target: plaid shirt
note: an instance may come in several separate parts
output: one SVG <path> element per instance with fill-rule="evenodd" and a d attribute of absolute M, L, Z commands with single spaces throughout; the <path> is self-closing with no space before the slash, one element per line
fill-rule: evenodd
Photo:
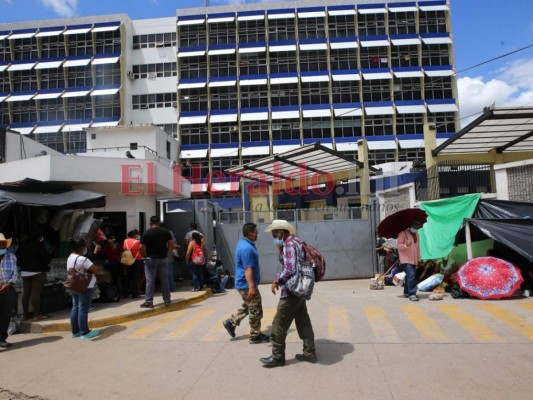
<path fill-rule="evenodd" d="M 293 275 L 297 272 L 296 268 L 299 257 L 302 263 L 304 254 L 301 241 L 293 235 L 291 235 L 284 241 L 283 254 L 280 258 L 280 261 L 282 269 L 278 276 L 278 281 L 281 286 L 281 299 L 290 296 L 290 291 L 284 287 L 284 283 Z"/>
<path fill-rule="evenodd" d="M 6 253 L 0 262 L 0 286 L 4 285 L 11 282 L 11 283 L 16 284 L 18 277 L 17 264 L 17 260 L 15 255 L 10 253 Z"/>

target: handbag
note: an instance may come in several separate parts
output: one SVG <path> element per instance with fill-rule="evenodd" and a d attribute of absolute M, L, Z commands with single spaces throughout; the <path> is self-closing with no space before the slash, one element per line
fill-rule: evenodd
<path fill-rule="evenodd" d="M 78 256 L 75 261 L 73 268 L 68 269 L 67 274 L 66 280 L 63 284 L 65 288 L 77 293 L 81 293 L 81 294 L 85 293 L 87 289 L 92 278 L 92 274 L 83 272 L 79 272 L 76 268 L 76 264 L 79 256 Z"/>

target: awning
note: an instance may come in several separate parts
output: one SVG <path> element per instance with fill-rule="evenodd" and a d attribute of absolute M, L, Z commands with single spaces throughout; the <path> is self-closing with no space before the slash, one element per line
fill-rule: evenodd
<path fill-rule="evenodd" d="M 237 20 L 240 21 L 262 20 L 266 19 L 265 18 L 265 11 L 263 10 L 255 10 L 253 11 L 242 11 L 237 13 Z"/>
<path fill-rule="evenodd" d="M 382 102 L 364 102 L 364 110 L 366 115 L 391 115 L 395 114 L 392 101 L 384 101 Z"/>
<path fill-rule="evenodd" d="M 34 98 L 34 100 L 37 100 L 52 99 L 60 97 L 64 90 L 62 89 L 56 90 L 58 89 L 52 89 L 50 90 L 45 90 L 39 91 L 39 92 Z"/>
<path fill-rule="evenodd" d="M 340 5 L 338 6 L 328 6 L 327 10 L 329 15 L 332 16 L 356 15 L 355 5 Z"/>
<path fill-rule="evenodd" d="M 65 29 L 65 27 L 64 26 L 61 26 L 57 27 L 53 27 L 39 28 L 39 32 L 36 35 L 36 37 L 40 37 L 57 36 L 61 34 Z"/>
<path fill-rule="evenodd" d="M 92 61 L 92 65 L 111 64 L 117 63 L 118 62 L 120 58 L 120 54 L 102 54 L 100 55 L 96 55 L 94 59 Z"/>
<path fill-rule="evenodd" d="M 186 89 L 198 88 L 202 88 L 206 86 L 207 82 L 204 77 L 201 79 L 188 79 L 180 80 L 178 83 L 177 89 L 179 90 Z"/>
<path fill-rule="evenodd" d="M 44 69 L 59 68 L 64 61 L 64 60 L 65 59 L 61 58 L 59 59 L 55 59 L 49 60 L 45 59 L 43 60 L 39 60 L 38 64 L 35 67 L 35 69 Z"/>
<path fill-rule="evenodd" d="M 285 84 L 298 83 L 299 78 L 297 73 L 280 73 L 276 74 L 271 74 L 270 77 L 270 84 L 272 85 L 281 84 Z"/>
<path fill-rule="evenodd" d="M 318 143 L 314 143 L 280 154 L 271 156 L 227 170 L 228 173 L 239 175 L 253 180 L 257 180 L 257 173 L 262 174 L 265 182 L 271 183 L 275 180 L 295 179 L 299 179 L 301 172 L 305 179 L 310 179 L 317 174 L 323 176 L 324 173 L 332 174 L 349 171 L 359 167 L 363 167 L 363 164 L 357 161 L 352 161 L 342 156 L 338 153 Z M 301 169 L 303 165 L 305 168 Z"/>
<path fill-rule="evenodd" d="M 49 207 L 75 209 L 98 208 L 106 206 L 106 196 L 103 194 L 82 190 L 73 190 L 61 193 L 46 193 L 24 192 L 19 192 L 0 190 L 0 199 L 11 201 L 14 204 L 20 204 L 26 206 Z"/>
<path fill-rule="evenodd" d="M 203 114 L 185 115 L 181 115 L 179 118 L 178 124 L 181 125 L 201 124 L 205 124 L 207 120 L 207 113 L 201 113 Z"/>
<path fill-rule="evenodd" d="M 85 66 L 88 65 L 91 61 L 92 57 L 87 57 L 89 58 L 85 58 L 67 59 L 62 66 L 66 68 L 71 67 Z"/>
<path fill-rule="evenodd" d="M 209 87 L 220 87 L 231 86 L 235 86 L 237 81 L 237 77 L 233 76 L 229 76 L 231 77 L 221 77 L 211 78 L 208 84 Z"/>
<path fill-rule="evenodd" d="M 63 98 L 76 97 L 81 97 L 86 96 L 90 92 L 92 88 L 90 87 L 80 87 L 78 88 L 67 88 L 67 90 L 62 96 Z"/>
<path fill-rule="evenodd" d="M 327 82 L 330 80 L 328 71 L 312 71 L 310 72 L 301 72 L 300 77 L 301 81 L 304 83 Z"/>
<path fill-rule="evenodd" d="M 331 72 L 333 81 L 357 81 L 361 80 L 361 78 L 359 70 L 354 69 L 356 70 L 339 70 L 333 71 Z"/>
<path fill-rule="evenodd" d="M 368 140 L 371 139 L 367 137 L 367 144 L 368 148 L 370 151 L 381 150 L 393 150 L 397 149 L 397 144 L 395 140 Z M 379 137 L 370 137 L 374 139 Z"/>
<path fill-rule="evenodd" d="M 250 146 L 248 147 L 242 147 L 241 152 L 242 156 L 252 156 L 265 155 L 269 155 L 270 153 L 270 146 Z"/>
<path fill-rule="evenodd" d="M 331 117 L 331 108 L 329 104 L 326 104 L 322 105 L 306 105 L 302 106 L 303 116 L 305 118 Z"/>
<path fill-rule="evenodd" d="M 241 76 L 239 80 L 239 85 L 241 86 L 262 85 L 266 85 L 268 82 L 268 77 L 265 73 L 261 75 L 249 75 Z"/>
<path fill-rule="evenodd" d="M 95 118 L 91 124 L 91 128 L 105 127 L 109 127 L 118 126 L 118 125 L 120 121 L 120 117 L 109 117 L 105 118 Z"/>
<path fill-rule="evenodd" d="M 9 71 L 15 71 L 30 70 L 35 66 L 36 62 L 35 60 L 31 60 L 33 61 L 19 62 L 12 62 L 10 66 L 6 69 Z"/>
<path fill-rule="evenodd" d="M 120 23 L 121 22 L 118 21 L 114 22 L 94 23 L 94 27 L 92 30 L 93 33 L 98 32 L 103 32 L 114 31 L 120 28 Z"/>
<path fill-rule="evenodd" d="M 268 48 L 270 52 L 275 52 L 292 51 L 296 51 L 297 45 L 296 46 L 296 41 L 292 40 L 290 41 L 270 42 Z"/>
<path fill-rule="evenodd" d="M 496 153 L 533 151 L 533 107 L 510 107 L 504 108 L 485 109 L 481 116 L 433 150 L 433 156 L 442 155 L 480 153 L 486 153 L 494 149 Z"/>
<path fill-rule="evenodd" d="M 70 131 L 74 132 L 79 131 L 83 131 L 84 128 L 88 128 L 90 125 L 90 121 L 86 122 L 81 122 L 77 123 L 73 122 L 67 122 L 63 127 L 61 131 L 64 132 L 70 132 Z"/>
<path fill-rule="evenodd" d="M 449 33 L 421 33 L 422 42 L 425 44 L 451 44 L 452 42 Z"/>
<path fill-rule="evenodd" d="M 419 2 L 419 6 L 421 11 L 445 11 L 449 10 L 446 0 L 442 0 L 438 1 L 421 1 Z"/>
<path fill-rule="evenodd" d="M 65 35 L 81 34 L 85 34 L 87 33 L 92 29 L 93 25 L 91 24 L 84 24 L 86 25 L 67 26 L 67 28 L 65 32 L 62 33 Z"/>
<path fill-rule="evenodd" d="M 224 13 L 208 14 L 207 19 L 207 23 L 212 23 L 231 22 L 235 20 L 236 15 L 233 11 L 229 13 Z"/>
<path fill-rule="evenodd" d="M 421 40 L 419 36 L 416 34 L 406 34 L 404 35 L 392 35 L 390 36 L 392 44 L 395 46 L 410 45 L 417 45 L 421 44 Z"/>
<path fill-rule="evenodd" d="M 120 87 L 102 88 L 95 87 L 93 91 L 91 92 L 91 96 L 95 96 L 112 95 L 117 93 L 120 89 Z"/>
<path fill-rule="evenodd" d="M 363 77 L 365 80 L 386 79 L 392 79 L 392 74 L 389 68 L 374 68 L 372 69 L 363 69 L 362 72 Z"/>
<path fill-rule="evenodd" d="M 56 121 L 51 124 L 37 126 L 33 132 L 35 134 L 51 133 L 55 133 L 59 132 L 62 126 L 62 121 Z"/>
<path fill-rule="evenodd" d="M 210 123 L 236 122 L 237 120 L 237 110 L 212 110 L 211 113 L 210 120 L 209 118 Z"/>
<path fill-rule="evenodd" d="M 421 69 L 421 67 L 397 67 L 393 68 L 393 73 L 396 78 L 404 78 L 419 77 L 423 77 L 423 73 Z"/>
<path fill-rule="evenodd" d="M 385 47 L 390 45 L 389 41 L 388 36 L 384 35 L 381 35 L 377 36 L 363 36 L 359 38 L 361 46 L 364 47 Z"/>
<path fill-rule="evenodd" d="M 363 111 L 361 103 L 339 103 L 333 105 L 335 117 L 346 117 L 361 116 L 363 115 Z"/>
<path fill-rule="evenodd" d="M 268 19 L 283 19 L 294 18 L 295 16 L 295 9 L 272 9 L 274 10 L 269 10 L 267 11 Z"/>
<path fill-rule="evenodd" d="M 249 109 L 242 109 L 240 110 L 241 114 L 240 116 L 240 120 L 244 122 L 247 121 L 264 121 L 269 119 L 269 112 L 268 108 L 253 108 Z"/>
<path fill-rule="evenodd" d="M 240 42 L 238 51 L 240 54 L 247 53 L 253 53 L 266 52 L 266 42 L 255 42 L 253 43 L 241 43 Z"/>
<path fill-rule="evenodd" d="M 348 37 L 346 38 L 330 38 L 330 48 L 333 49 L 344 49 L 357 48 L 359 47 L 357 39 L 357 37 Z"/>
<path fill-rule="evenodd" d="M 25 92 L 13 93 L 10 97 L 5 100 L 6 102 L 23 101 L 27 101 L 34 97 L 35 96 L 37 92 L 36 91 L 33 91 L 29 92 Z"/>
<path fill-rule="evenodd" d="M 398 114 L 417 114 L 426 113 L 427 111 L 423 100 L 415 100 L 411 101 L 396 101 L 395 103 Z"/>
<path fill-rule="evenodd" d="M 207 153 L 208 149 L 206 146 L 205 148 L 199 149 L 181 149 L 180 158 L 183 159 L 205 158 L 207 157 Z"/>
<path fill-rule="evenodd" d="M 430 113 L 457 112 L 458 110 L 455 99 L 428 99 L 426 102 Z"/>
<path fill-rule="evenodd" d="M 300 114 L 298 106 L 284 106 L 280 107 L 272 107 L 272 119 L 290 119 L 299 118 L 299 114 Z"/>
<path fill-rule="evenodd" d="M 237 147 L 214 147 L 212 146 L 210 150 L 210 157 L 213 158 L 235 157 L 239 156 L 238 155 L 239 148 Z"/>
<path fill-rule="evenodd" d="M 206 16 L 204 15 L 189 15 L 187 16 L 179 16 L 178 19 L 177 24 L 178 26 L 191 25 L 195 25 L 202 24 L 206 21 Z"/>
<path fill-rule="evenodd" d="M 432 77 L 437 77 L 452 76 L 454 73 L 453 69 L 451 65 L 444 65 L 440 66 L 424 66 L 424 71 L 427 76 Z"/>
<path fill-rule="evenodd" d="M 178 49 L 178 52 L 177 56 L 178 58 L 203 56 L 206 54 L 207 48 L 205 47 L 183 47 Z"/>
<path fill-rule="evenodd" d="M 298 18 L 304 19 L 307 18 L 316 18 L 325 17 L 326 13 L 326 8 L 324 7 L 305 7 L 303 8 L 298 8 L 297 11 Z"/>
<path fill-rule="evenodd" d="M 389 12 L 413 12 L 417 11 L 416 2 L 412 1 L 414 2 L 409 2 L 393 3 L 389 3 L 388 6 Z"/>
<path fill-rule="evenodd" d="M 9 37 L 10 40 L 31 38 L 36 35 L 37 31 L 36 29 L 24 29 L 20 30 L 17 30 L 13 31 L 11 35 Z"/>
<path fill-rule="evenodd" d="M 220 45 L 218 46 L 214 45 L 209 47 L 208 50 L 208 55 L 212 56 L 230 54 L 235 54 L 236 50 L 236 46 L 234 44 L 230 45 Z"/>
<path fill-rule="evenodd" d="M 387 12 L 386 5 L 385 3 L 381 3 L 377 4 L 361 4 L 357 5 L 357 9 L 359 14 L 370 14 L 385 13 Z"/>
<path fill-rule="evenodd" d="M 325 39 L 310 39 L 306 40 L 302 39 L 299 43 L 299 47 L 301 51 L 316 50 L 327 50 L 328 47 L 327 42 Z"/>

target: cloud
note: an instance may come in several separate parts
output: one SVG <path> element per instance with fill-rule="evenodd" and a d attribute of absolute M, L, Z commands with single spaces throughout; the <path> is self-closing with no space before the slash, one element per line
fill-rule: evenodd
<path fill-rule="evenodd" d="M 497 107 L 528 106 L 533 106 L 533 76 L 531 72 L 533 69 L 533 59 L 521 59 L 506 64 L 498 70 L 498 75 L 490 80 L 485 80 L 482 76 L 474 77 L 463 77 L 458 79 L 458 85 L 461 125 L 463 127 L 479 116 L 484 107 L 493 105 Z"/>
<path fill-rule="evenodd" d="M 60 16 L 65 17 L 72 17 L 77 13 L 78 0 L 39 0 L 45 7 L 50 9 L 54 12 Z"/>

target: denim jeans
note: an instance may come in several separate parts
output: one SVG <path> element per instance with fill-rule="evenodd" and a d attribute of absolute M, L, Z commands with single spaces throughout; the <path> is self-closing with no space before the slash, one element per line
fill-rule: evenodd
<path fill-rule="evenodd" d="M 81 333 L 82 335 L 87 334 L 90 330 L 88 326 L 88 314 L 91 302 L 93 296 L 94 288 L 88 288 L 85 293 L 70 292 L 72 299 L 72 307 L 70 317 L 71 326 L 72 334 L 76 334 Z"/>
<path fill-rule="evenodd" d="M 399 269 L 398 267 L 398 272 L 404 271 L 406 273 L 406 277 L 404 283 L 404 295 L 412 296 L 416 296 L 417 290 L 417 285 L 415 271 L 415 266 L 411 264 L 400 264 Z"/>
<path fill-rule="evenodd" d="M 197 265 L 191 262 L 189 265 L 191 271 L 192 277 L 193 288 L 196 289 L 201 290 L 203 287 L 203 273 L 202 266 L 198 265 Z"/>
<path fill-rule="evenodd" d="M 146 281 L 145 302 L 149 303 L 153 303 L 153 298 L 154 296 L 156 275 L 158 275 L 160 280 L 162 295 L 164 302 L 170 302 L 170 295 L 168 277 L 168 268 L 167 257 L 163 258 L 147 258 L 145 261 L 145 273 Z"/>
<path fill-rule="evenodd" d="M 173 258 L 167 258 L 168 267 L 168 276 L 169 290 L 171 291 L 175 291 L 176 289 L 176 282 L 174 274 L 174 262 Z"/>
<path fill-rule="evenodd" d="M 229 278 L 229 276 L 228 275 L 224 275 L 221 279 L 221 284 L 223 289 L 225 289 L 227 282 Z"/>
<path fill-rule="evenodd" d="M 7 333 L 13 310 L 16 306 L 17 300 L 16 288 L 12 287 L 8 289 L 6 293 L 0 294 L 0 342 L 4 341 L 8 338 L 8 333 Z"/>

